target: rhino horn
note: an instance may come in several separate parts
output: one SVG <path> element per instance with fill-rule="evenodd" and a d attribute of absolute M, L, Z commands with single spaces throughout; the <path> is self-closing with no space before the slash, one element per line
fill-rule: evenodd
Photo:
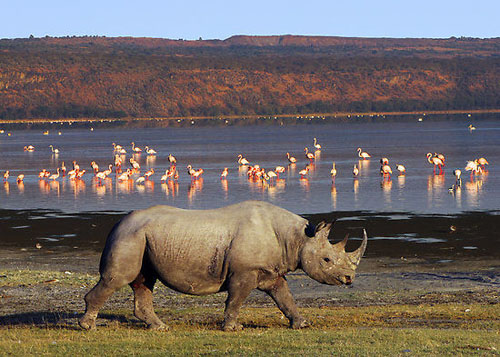
<path fill-rule="evenodd" d="M 368 237 L 365 229 L 363 229 L 364 234 L 363 239 L 361 245 L 356 251 L 352 252 L 346 253 L 348 255 L 349 259 L 353 264 L 358 265 L 365 251 L 367 244 Z M 343 242 L 338 243 L 339 244 Z"/>
<path fill-rule="evenodd" d="M 342 250 L 343 251 L 345 251 L 345 247 L 347 243 L 349 236 L 349 234 L 346 234 L 346 235 L 342 241 L 335 244 L 333 245 L 335 246 Z"/>
<path fill-rule="evenodd" d="M 320 237 L 326 239 L 328 239 L 328 236 L 332 227 L 333 222 L 331 223 L 327 223 L 323 221 L 322 221 L 316 226 L 315 231 L 315 235 L 316 237 Z"/>

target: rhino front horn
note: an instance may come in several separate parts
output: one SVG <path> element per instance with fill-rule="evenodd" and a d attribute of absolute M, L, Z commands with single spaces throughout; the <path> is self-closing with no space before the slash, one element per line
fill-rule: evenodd
<path fill-rule="evenodd" d="M 353 264 L 358 265 L 365 251 L 367 244 L 368 236 L 367 238 L 367 233 L 365 229 L 363 229 L 363 240 L 360 247 L 357 250 L 353 252 L 345 253 L 348 255 L 349 259 Z"/>

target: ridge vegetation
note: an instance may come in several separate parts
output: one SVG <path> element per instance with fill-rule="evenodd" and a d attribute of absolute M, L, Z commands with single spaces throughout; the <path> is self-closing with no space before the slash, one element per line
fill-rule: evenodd
<path fill-rule="evenodd" d="M 428 39 L 353 38 L 302 36 L 234 36 L 225 40 L 203 40 L 193 41 L 147 38 L 84 37 L 11 39 L 0 40 L 0 119 L 51 118 L 93 118 L 200 116 L 345 112 L 364 112 L 500 108 L 500 38 L 486 39 L 462 38 Z"/>

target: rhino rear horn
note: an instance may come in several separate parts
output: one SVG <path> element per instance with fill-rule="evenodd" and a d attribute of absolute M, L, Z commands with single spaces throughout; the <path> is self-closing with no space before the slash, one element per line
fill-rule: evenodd
<path fill-rule="evenodd" d="M 365 251 L 367 244 L 368 236 L 367 238 L 367 233 L 365 229 L 363 229 L 363 240 L 360 247 L 355 251 L 353 252 L 346 253 L 353 264 L 358 265 Z M 342 243 L 341 241 L 339 244 Z"/>
<path fill-rule="evenodd" d="M 349 236 L 349 234 L 346 234 L 344 238 L 341 242 L 336 243 L 335 246 L 337 246 L 344 251 L 345 251 L 345 247 L 347 243 Z"/>

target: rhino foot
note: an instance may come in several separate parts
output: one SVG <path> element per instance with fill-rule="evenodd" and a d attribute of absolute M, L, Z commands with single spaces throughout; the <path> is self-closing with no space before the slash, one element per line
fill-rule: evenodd
<path fill-rule="evenodd" d="M 310 325 L 304 318 L 300 317 L 300 318 L 294 320 L 290 325 L 291 328 L 294 329 L 298 329 L 310 327 Z"/>
<path fill-rule="evenodd" d="M 162 323 L 156 323 L 148 325 L 148 329 L 155 331 L 168 331 L 170 328 L 166 324 Z"/>
<path fill-rule="evenodd" d="M 239 323 L 233 322 L 235 323 L 224 323 L 223 327 L 223 331 L 228 332 L 236 331 L 240 331 L 243 329 L 243 325 Z"/>
<path fill-rule="evenodd" d="M 78 322 L 80 327 L 85 330 L 94 330 L 96 329 L 96 325 L 95 320 L 84 316 Z"/>

